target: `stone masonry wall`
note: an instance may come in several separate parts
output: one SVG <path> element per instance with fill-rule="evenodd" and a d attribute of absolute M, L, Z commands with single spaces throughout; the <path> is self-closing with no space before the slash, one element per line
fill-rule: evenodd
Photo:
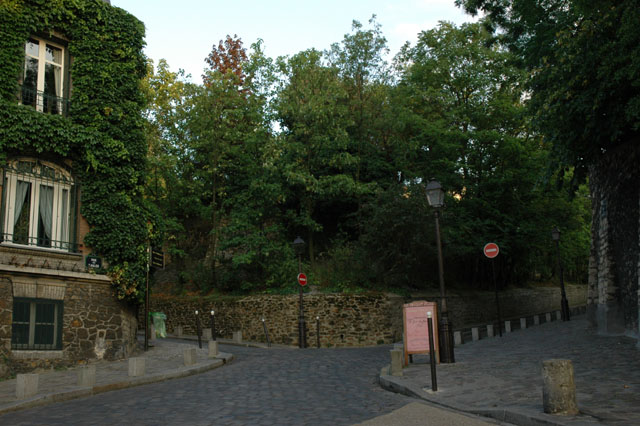
<path fill-rule="evenodd" d="M 110 282 L 106 277 L 100 278 L 88 274 L 70 274 L 74 277 L 48 277 L 23 275 L 18 277 L 9 275 L 0 276 L 0 377 L 12 374 L 31 371 L 42 368 L 46 369 L 59 366 L 68 366 L 94 359 L 114 360 L 124 358 L 132 354 L 136 347 L 137 318 L 135 309 L 117 300 L 112 293 Z M 62 335 L 62 350 L 41 351 L 37 350 L 11 350 L 11 344 L 13 301 L 14 294 L 24 297 L 54 298 L 63 302 Z M 30 288 L 36 289 L 33 296 L 23 294 Z M 81 280 L 80 276 L 88 276 Z M 56 294 L 52 294 L 51 288 Z"/>
<path fill-rule="evenodd" d="M 196 334 L 195 311 L 200 311 L 201 328 L 210 328 L 210 310 L 214 309 L 217 335 L 226 338 L 231 338 L 234 331 L 240 330 L 245 340 L 266 342 L 261 319 L 265 318 L 271 342 L 298 346 L 299 296 L 260 295 L 234 299 L 208 300 L 152 295 L 150 310 L 166 314 L 167 332 L 174 332 L 177 326 L 183 326 L 183 334 Z M 393 343 L 403 339 L 402 304 L 413 301 L 399 296 L 382 294 L 368 295 L 318 294 L 304 295 L 304 313 L 306 322 L 308 346 L 315 346 L 317 341 L 316 320 L 319 316 L 320 334 L 320 343 L 322 347 L 343 346 L 362 346 Z M 555 288 L 512 289 L 500 293 L 501 310 L 503 319 L 516 318 L 560 310 L 560 290 Z M 490 323 L 496 319 L 495 294 L 491 292 L 478 292 L 470 294 L 447 294 L 447 302 L 454 329 L 460 329 L 475 325 Z M 586 306 L 587 285 L 567 285 L 567 296 L 571 307 Z M 437 291 L 414 296 L 413 300 L 437 301 L 440 297 Z"/>

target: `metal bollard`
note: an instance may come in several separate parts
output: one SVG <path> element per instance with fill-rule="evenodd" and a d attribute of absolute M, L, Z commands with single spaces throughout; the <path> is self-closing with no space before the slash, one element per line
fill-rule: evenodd
<path fill-rule="evenodd" d="M 435 357 L 435 349 L 433 335 L 433 321 L 431 312 L 427 312 L 428 321 L 429 343 L 429 349 L 430 361 L 431 373 L 432 389 L 434 392 L 437 391 L 436 362 Z"/>
<path fill-rule="evenodd" d="M 266 338 L 268 348 L 269 347 L 271 347 L 271 343 L 270 341 L 268 332 L 265 321 L 265 318 L 262 318 L 262 322 L 264 331 Z"/>
<path fill-rule="evenodd" d="M 211 340 L 216 341 L 215 322 L 215 311 L 212 309 L 210 312 L 211 318 L 210 322 L 211 332 Z"/>

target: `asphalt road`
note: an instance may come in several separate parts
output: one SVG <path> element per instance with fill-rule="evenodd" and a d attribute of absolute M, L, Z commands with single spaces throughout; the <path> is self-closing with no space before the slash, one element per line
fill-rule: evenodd
<path fill-rule="evenodd" d="M 87 398 L 7 414 L 0 417 L 0 425 L 30 425 L 35 424 L 58 425 L 181 425 L 351 425 L 388 413 L 414 400 L 407 397 L 382 390 L 376 382 L 380 369 L 390 361 L 389 346 L 370 348 L 328 349 L 296 349 L 278 348 L 262 349 L 231 346 L 220 347 L 222 351 L 233 353 L 236 359 L 229 365 L 196 376 L 106 393 Z"/>

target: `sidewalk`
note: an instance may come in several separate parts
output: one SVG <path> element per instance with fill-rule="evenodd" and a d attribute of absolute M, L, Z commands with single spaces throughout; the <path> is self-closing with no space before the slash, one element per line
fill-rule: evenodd
<path fill-rule="evenodd" d="M 403 376 L 390 376 L 387 369 L 383 369 L 379 381 L 384 388 L 409 395 L 460 411 L 482 415 L 518 425 L 640 425 L 640 353 L 635 339 L 624 337 L 599 336 L 589 330 L 585 316 L 578 316 L 567 322 L 556 321 L 495 337 L 467 343 L 455 348 L 456 364 L 439 364 L 436 372 L 438 391 L 432 392 L 428 356 L 414 355 L 414 363 L 403 370 Z M 573 361 L 578 404 L 581 414 L 577 416 L 557 416 L 544 414 L 542 404 L 542 361 L 554 358 L 569 359 Z"/>
<path fill-rule="evenodd" d="M 90 365 L 96 365 L 96 384 L 92 387 L 82 387 L 77 385 L 80 366 L 59 371 L 53 370 L 47 371 L 39 374 L 37 395 L 20 400 L 16 399 L 16 379 L 0 381 L 0 414 L 41 405 L 94 395 L 99 393 L 187 376 L 204 372 L 221 366 L 233 359 L 233 355 L 220 352 L 216 358 L 208 358 L 208 342 L 203 340 L 203 348 L 186 343 L 157 339 L 147 352 L 142 352 L 136 356 L 145 357 L 145 375 L 131 378 L 128 374 L 128 360 L 91 362 Z M 197 359 L 196 365 L 184 366 L 183 349 L 196 347 Z"/>

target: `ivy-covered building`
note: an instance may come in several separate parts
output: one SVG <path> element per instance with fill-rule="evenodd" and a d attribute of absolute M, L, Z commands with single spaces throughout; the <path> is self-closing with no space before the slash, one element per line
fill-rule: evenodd
<path fill-rule="evenodd" d="M 141 190 L 144 181 L 146 150 L 141 111 L 144 105 L 139 83 L 145 74 L 144 25 L 134 17 L 104 0 L 8 0 L 0 2 L 0 375 L 42 367 L 71 364 L 94 358 L 116 359 L 128 356 L 136 345 L 136 303 L 142 296 L 149 227 Z"/>

